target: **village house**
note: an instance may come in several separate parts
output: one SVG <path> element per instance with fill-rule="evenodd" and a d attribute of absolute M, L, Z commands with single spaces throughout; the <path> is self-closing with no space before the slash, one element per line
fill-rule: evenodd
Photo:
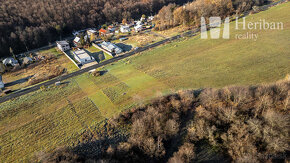
<path fill-rule="evenodd" d="M 110 25 L 108 28 L 108 29 L 110 33 L 114 33 L 116 29 L 113 25 Z"/>
<path fill-rule="evenodd" d="M 22 64 L 27 65 L 33 63 L 33 62 L 32 58 L 28 57 L 24 57 L 22 61 Z"/>
<path fill-rule="evenodd" d="M 121 34 L 122 33 L 126 33 L 130 32 L 130 27 L 128 26 L 121 26 L 120 29 Z"/>
<path fill-rule="evenodd" d="M 102 36 L 106 36 L 107 34 L 107 30 L 106 30 L 102 28 L 102 29 L 99 30 L 99 35 Z"/>
<path fill-rule="evenodd" d="M 92 41 L 93 41 L 97 39 L 98 34 L 96 30 L 95 30 L 89 29 L 91 30 L 87 30 L 87 34 L 91 42 Z"/>
<path fill-rule="evenodd" d="M 143 26 L 141 25 L 136 25 L 134 28 L 135 32 L 139 32 L 143 30 Z"/>
<path fill-rule="evenodd" d="M 140 20 L 141 22 L 145 22 L 146 18 L 145 17 L 141 17 Z"/>
<path fill-rule="evenodd" d="M 70 49 L 70 46 L 68 42 L 66 41 L 56 41 L 56 42 L 58 49 L 60 49 L 62 51 L 66 51 Z"/>
<path fill-rule="evenodd" d="M 14 66 L 18 66 L 19 65 L 18 61 L 11 57 L 9 57 L 5 59 L 1 62 L 6 66 L 10 65 L 14 67 Z"/>
<path fill-rule="evenodd" d="M 74 51 L 73 53 L 75 60 L 77 60 L 80 64 L 85 65 L 83 64 L 89 63 L 95 61 L 94 57 L 93 57 L 88 54 L 83 50 L 76 50 L 78 51 Z"/>
<path fill-rule="evenodd" d="M 110 42 L 104 42 L 100 44 L 101 47 L 106 50 L 110 52 L 110 53 L 114 53 L 119 54 L 123 52 L 123 50 L 116 45 Z"/>
<path fill-rule="evenodd" d="M 76 36 L 74 40 L 73 41 L 74 45 L 77 46 L 80 44 L 80 37 Z"/>
<path fill-rule="evenodd" d="M 143 25 L 142 21 L 136 21 L 135 24 L 136 22 L 136 26 Z"/>

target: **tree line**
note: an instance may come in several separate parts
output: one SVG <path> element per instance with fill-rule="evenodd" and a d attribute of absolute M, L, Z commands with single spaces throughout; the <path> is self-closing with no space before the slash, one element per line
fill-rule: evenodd
<path fill-rule="evenodd" d="M 154 28 L 157 30 L 164 30 L 176 26 L 180 25 L 184 25 L 192 27 L 200 27 L 200 22 L 201 17 L 208 18 L 212 16 L 218 16 L 223 19 L 228 16 L 236 14 L 240 14 L 247 11 L 251 10 L 254 6 L 258 6 L 262 5 L 268 1 L 265 0 L 197 0 L 183 6 L 179 6 L 175 4 L 169 4 L 168 6 L 164 6 L 159 12 L 155 20 L 156 27 Z"/>
<path fill-rule="evenodd" d="M 0 57 L 8 56 L 10 47 L 13 49 L 15 53 L 19 53 L 27 51 L 31 49 L 46 45 L 55 41 L 61 38 L 61 36 L 65 36 L 69 34 L 74 30 L 82 29 L 90 27 L 96 27 L 105 23 L 117 22 L 121 22 L 122 19 L 137 18 L 144 14 L 148 15 L 156 13 L 165 5 L 172 3 L 176 3 L 181 4 L 186 2 L 189 0 L 40 0 L 36 1 L 28 0 L 0 0 Z"/>

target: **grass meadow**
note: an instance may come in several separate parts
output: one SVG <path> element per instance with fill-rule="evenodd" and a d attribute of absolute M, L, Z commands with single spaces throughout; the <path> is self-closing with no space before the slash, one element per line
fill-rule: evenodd
<path fill-rule="evenodd" d="M 184 38 L 150 50 L 107 66 L 100 69 L 106 72 L 102 76 L 94 77 L 86 73 L 71 79 L 59 87 L 53 87 L 38 91 L 4 103 L 0 104 L 0 160 L 6 162 L 22 161 L 26 162 L 36 154 L 40 152 L 50 151 L 60 146 L 74 146 L 80 143 L 81 133 L 102 120 L 113 116 L 128 108 L 144 104 L 156 97 L 183 89 L 196 89 L 208 87 L 222 87 L 230 85 L 249 85 L 272 82 L 284 78 L 290 71 L 290 51 L 289 47 L 290 37 L 290 16 L 288 12 L 290 8 L 290 3 L 286 3 L 253 15 L 247 16 L 246 21 L 258 21 L 265 18 L 267 22 L 275 21 L 283 22 L 285 30 L 256 30 L 234 31 L 235 22 L 230 23 L 231 39 L 227 40 L 222 39 L 214 40 L 201 40 L 199 35 L 189 38 Z M 248 40 L 238 40 L 234 38 L 235 34 L 248 32 L 258 33 L 258 41 Z"/>

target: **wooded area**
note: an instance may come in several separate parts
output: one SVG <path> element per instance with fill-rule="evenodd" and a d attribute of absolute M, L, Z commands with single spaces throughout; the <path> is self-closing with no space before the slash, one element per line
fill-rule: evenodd
<path fill-rule="evenodd" d="M 163 30 L 179 25 L 186 25 L 192 27 L 200 27 L 200 21 L 201 17 L 205 17 L 207 19 L 212 16 L 219 16 L 223 19 L 229 16 L 237 14 L 238 15 L 245 12 L 251 10 L 255 6 L 259 6 L 265 4 L 268 0 L 197 0 L 191 3 L 180 7 L 174 4 L 169 4 L 168 6 L 164 6 L 159 12 L 156 18 L 155 23 L 156 25 L 155 30 Z"/>
<path fill-rule="evenodd" d="M 64 36 L 75 30 L 91 27 L 96 27 L 105 23 L 115 22 L 116 21 L 121 22 L 123 18 L 136 18 L 144 14 L 148 15 L 156 13 L 165 5 L 172 3 L 182 4 L 190 0 L 40 0 L 36 1 L 28 0 L 0 0 L 0 58 L 9 55 L 9 48 L 11 47 L 16 54 L 51 43 L 60 38 L 60 36 Z"/>

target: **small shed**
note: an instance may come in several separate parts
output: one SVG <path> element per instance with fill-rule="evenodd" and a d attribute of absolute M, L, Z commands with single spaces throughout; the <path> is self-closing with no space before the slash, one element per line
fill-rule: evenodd
<path fill-rule="evenodd" d="M 27 65 L 32 63 L 33 62 L 32 58 L 28 57 L 24 57 L 23 60 L 23 64 Z"/>

